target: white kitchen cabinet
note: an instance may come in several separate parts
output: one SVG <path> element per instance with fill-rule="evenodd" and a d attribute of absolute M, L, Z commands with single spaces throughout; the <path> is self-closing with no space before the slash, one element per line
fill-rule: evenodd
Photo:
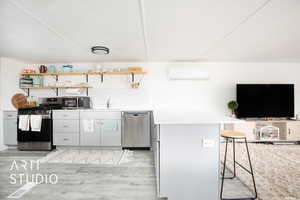
<path fill-rule="evenodd" d="M 100 124 L 101 126 L 101 138 L 100 143 L 101 141 L 101 146 L 121 146 L 121 120 L 101 120 Z"/>
<path fill-rule="evenodd" d="M 79 136 L 76 134 L 72 134 L 58 133 L 60 134 L 56 134 L 54 138 L 54 141 L 53 141 L 55 145 L 70 146 L 78 146 L 79 144 Z"/>
<path fill-rule="evenodd" d="M 81 117 L 80 122 L 80 145 L 83 146 L 100 146 L 100 136 L 101 138 L 100 131 L 100 120 L 88 118 L 82 119 Z M 87 123 L 92 127 L 86 128 L 85 128 L 85 123 Z"/>
<path fill-rule="evenodd" d="M 79 111 L 76 111 L 57 110 L 53 111 L 53 144 L 55 145 L 68 146 L 78 146 L 79 144 L 79 137 L 80 127 L 79 122 L 80 124 L 79 117 Z"/>
<path fill-rule="evenodd" d="M 53 128 L 54 133 L 58 133 L 62 132 L 67 133 L 79 133 L 79 120 L 60 120 L 54 119 L 53 122 L 54 125 Z"/>
<path fill-rule="evenodd" d="M 80 146 L 95 146 L 110 147 L 121 146 L 121 112 L 109 111 L 105 111 L 101 112 L 97 111 L 82 111 L 80 114 Z"/>
<path fill-rule="evenodd" d="M 5 146 L 6 145 L 17 145 L 17 111 L 4 111 L 3 131 L 4 136 L 3 137 Z"/>
<path fill-rule="evenodd" d="M 58 110 L 53 112 L 53 123 L 54 141 L 54 145 L 59 145 L 68 146 L 66 145 L 76 146 L 80 145 L 81 146 L 116 147 L 121 146 L 121 112 L 117 111 L 95 111 L 91 110 L 85 111 L 74 111 Z"/>
<path fill-rule="evenodd" d="M 79 120 L 79 111 L 77 110 L 57 110 L 53 111 L 53 117 L 54 119 L 67 120 Z"/>

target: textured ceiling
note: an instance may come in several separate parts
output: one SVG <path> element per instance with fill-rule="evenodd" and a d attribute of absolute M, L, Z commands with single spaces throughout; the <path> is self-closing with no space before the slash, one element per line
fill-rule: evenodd
<path fill-rule="evenodd" d="M 0 0 L 0 56 L 6 56 L 45 62 L 70 62 L 80 61 L 84 62 L 109 61 L 249 61 L 253 62 L 260 61 L 274 62 L 281 61 L 300 61 L 300 29 L 299 25 L 300 17 L 300 0 L 228 0 L 224 1 L 216 0 L 111 0 L 42 0 Z M 103 45 L 110 48 L 111 54 L 104 56 L 98 56 L 90 53 L 90 48 L 95 45 Z"/>

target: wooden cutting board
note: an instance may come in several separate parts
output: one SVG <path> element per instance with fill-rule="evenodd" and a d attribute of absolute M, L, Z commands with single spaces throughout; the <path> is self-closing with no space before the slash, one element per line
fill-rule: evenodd
<path fill-rule="evenodd" d="M 29 107 L 28 106 L 27 98 L 24 94 L 18 93 L 16 94 L 12 97 L 11 101 L 13 105 L 16 109 L 23 108 Z"/>

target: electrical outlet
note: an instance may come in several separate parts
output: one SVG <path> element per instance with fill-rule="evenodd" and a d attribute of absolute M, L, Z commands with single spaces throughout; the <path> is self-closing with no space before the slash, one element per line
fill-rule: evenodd
<path fill-rule="evenodd" d="M 215 140 L 211 139 L 203 139 L 202 144 L 203 142 L 203 148 L 211 148 L 215 147 Z"/>

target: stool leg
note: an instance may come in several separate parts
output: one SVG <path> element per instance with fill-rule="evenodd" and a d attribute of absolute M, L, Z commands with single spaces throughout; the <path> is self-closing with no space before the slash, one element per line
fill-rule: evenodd
<path fill-rule="evenodd" d="M 222 177 L 221 188 L 220 195 L 220 199 L 222 199 L 223 190 L 225 175 L 226 165 L 227 153 L 228 139 L 227 137 L 226 140 L 225 152 L 224 159 L 223 170 Z"/>
<path fill-rule="evenodd" d="M 250 169 L 250 173 L 251 171 L 252 178 L 254 189 L 255 195 L 254 199 L 258 198 L 257 197 L 257 192 L 256 185 L 255 181 L 254 174 L 251 161 L 250 156 L 249 150 L 248 147 L 247 139 L 245 138 L 246 149 L 247 151 L 248 158 Z"/>
<path fill-rule="evenodd" d="M 231 178 L 235 178 L 236 176 L 236 163 L 235 148 L 235 140 L 233 137 L 233 177 Z"/>

